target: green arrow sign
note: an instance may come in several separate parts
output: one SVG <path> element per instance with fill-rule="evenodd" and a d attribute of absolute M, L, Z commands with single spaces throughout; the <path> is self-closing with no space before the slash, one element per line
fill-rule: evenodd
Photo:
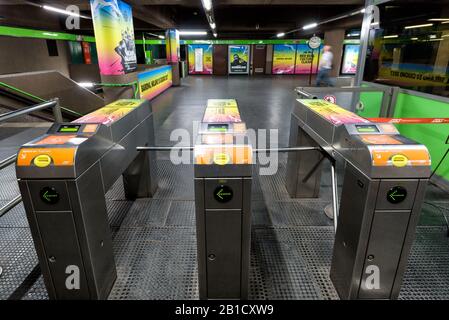
<path fill-rule="evenodd" d="M 218 187 L 217 187 L 214 192 L 214 197 L 216 201 L 223 203 L 227 202 L 231 200 L 233 196 L 233 192 L 231 188 L 227 186 L 223 185 L 222 185 Z"/>
<path fill-rule="evenodd" d="M 391 188 L 387 193 L 387 199 L 390 203 L 395 204 L 397 204 L 405 200 L 405 199 L 407 195 L 407 191 L 404 187 L 398 186 Z"/>
<path fill-rule="evenodd" d="M 46 187 L 41 190 L 40 195 L 42 201 L 47 204 L 56 204 L 59 200 L 59 194 L 54 187 Z"/>
<path fill-rule="evenodd" d="M 216 195 L 221 199 L 223 200 L 225 198 L 223 197 L 230 196 L 233 194 L 229 192 L 226 192 L 222 189 L 220 189 Z"/>

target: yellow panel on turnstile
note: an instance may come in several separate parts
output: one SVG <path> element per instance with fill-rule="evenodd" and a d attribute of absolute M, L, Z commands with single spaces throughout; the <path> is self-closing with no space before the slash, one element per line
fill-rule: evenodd
<path fill-rule="evenodd" d="M 427 149 L 424 145 L 381 145 L 377 146 L 371 145 L 367 147 L 371 151 L 372 165 L 377 167 L 380 166 L 392 166 L 401 168 L 407 166 L 430 166 L 431 162 L 430 155 Z"/>
<path fill-rule="evenodd" d="M 55 166 L 71 166 L 74 164 L 74 160 L 76 148 L 22 148 L 19 152 L 17 158 L 17 166 L 26 166 L 37 165 L 39 167 L 44 167 L 36 164 L 41 164 L 45 163 L 44 158 L 46 159 L 50 158 L 50 162 L 46 166 L 51 164 Z M 37 159 L 35 163 L 35 158 L 39 158 Z"/>
<path fill-rule="evenodd" d="M 195 148 L 195 164 L 205 165 L 216 164 L 220 165 L 233 164 L 252 164 L 252 147 L 247 145 L 217 145 L 213 146 L 209 145 L 196 145 Z"/>

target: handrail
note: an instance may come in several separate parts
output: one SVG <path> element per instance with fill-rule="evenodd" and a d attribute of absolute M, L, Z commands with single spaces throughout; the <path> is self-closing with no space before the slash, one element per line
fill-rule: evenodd
<path fill-rule="evenodd" d="M 34 112 L 43 110 L 48 108 L 52 108 L 56 123 L 62 123 L 63 121 L 61 110 L 59 103 L 59 99 L 55 98 L 55 99 L 39 104 L 26 108 L 5 113 L 0 115 L 0 123 L 5 122 L 14 118 Z"/>
<path fill-rule="evenodd" d="M 137 98 L 138 86 L 138 81 L 132 81 L 134 82 L 126 83 L 95 83 L 94 85 L 105 87 L 123 87 L 132 86 L 133 88 L 133 98 L 135 99 Z"/>
<path fill-rule="evenodd" d="M 36 111 L 40 111 L 48 108 L 52 108 L 56 123 L 62 123 L 63 119 L 60 106 L 59 105 L 59 99 L 58 98 L 52 100 L 26 108 L 6 113 L 0 115 L 0 123 L 5 122 L 14 118 L 31 113 Z M 20 194 L 4 206 L 0 208 L 0 218 L 22 201 Z M 0 162 L 0 170 L 11 164 L 15 161 L 17 154 L 14 154 Z"/>
<path fill-rule="evenodd" d="M 19 195 L 17 196 L 6 204 L 6 205 L 0 208 L 0 218 L 4 216 L 7 213 L 13 208 L 19 204 L 22 200 L 22 199 L 21 195 Z"/>
<path fill-rule="evenodd" d="M 3 169 L 13 163 L 14 163 L 17 156 L 17 154 L 14 154 L 9 157 L 1 161 L 0 162 L 0 170 Z"/>
<path fill-rule="evenodd" d="M 295 91 L 297 94 L 309 99 L 317 99 L 317 97 L 304 90 L 304 88 L 303 88 L 297 87 L 299 88 L 295 88 Z"/>
<path fill-rule="evenodd" d="M 299 87 L 295 88 L 295 92 L 302 91 L 303 91 L 310 94 L 317 93 L 340 92 L 351 92 L 355 93 L 368 92 L 382 92 L 389 93 L 390 90 L 387 88 L 363 87 L 361 86 L 344 86 L 340 87 Z"/>

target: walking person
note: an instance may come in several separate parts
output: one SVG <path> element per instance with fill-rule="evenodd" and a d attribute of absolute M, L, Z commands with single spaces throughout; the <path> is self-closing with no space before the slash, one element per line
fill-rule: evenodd
<path fill-rule="evenodd" d="M 332 68 L 333 62 L 333 54 L 331 50 L 331 46 L 326 45 L 323 49 L 323 53 L 319 63 L 318 72 L 316 80 L 316 87 L 320 87 L 322 83 L 323 83 L 328 86 L 335 86 L 330 78 L 330 72 Z"/>

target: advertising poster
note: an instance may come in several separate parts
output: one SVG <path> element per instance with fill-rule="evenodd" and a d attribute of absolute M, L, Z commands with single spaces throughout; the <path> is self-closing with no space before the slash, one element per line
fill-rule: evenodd
<path fill-rule="evenodd" d="M 449 69 L 447 68 L 436 67 L 428 65 L 404 63 L 396 64 L 389 62 L 383 62 L 379 69 L 379 78 L 387 79 L 400 86 L 424 86 L 445 87 L 449 85 Z"/>
<path fill-rule="evenodd" d="M 213 45 L 205 44 L 193 44 L 188 46 L 188 56 L 189 74 L 196 74 L 213 75 Z"/>
<path fill-rule="evenodd" d="M 346 44 L 344 50 L 343 60 L 342 67 L 342 74 L 355 74 L 357 70 L 357 65 L 359 54 L 359 50 L 360 46 L 359 45 L 351 44 Z"/>
<path fill-rule="evenodd" d="M 95 35 L 97 48 L 100 71 L 102 75 L 122 75 L 134 71 L 137 67 L 137 62 L 134 35 L 134 31 L 132 14 L 132 10 L 130 6 L 121 0 L 90 0 Z"/>
<path fill-rule="evenodd" d="M 306 44 L 298 44 L 297 47 L 296 57 L 295 74 L 310 74 L 311 69 L 312 55 L 312 49 Z M 313 61 L 312 74 L 316 74 L 317 72 L 319 60 L 322 50 L 322 46 L 318 49 L 313 50 Z"/>
<path fill-rule="evenodd" d="M 166 49 L 167 63 L 177 63 L 179 62 L 180 52 L 180 44 L 179 31 L 175 29 L 168 29 L 166 32 L 166 37 L 165 35 L 166 43 Z"/>
<path fill-rule="evenodd" d="M 172 66 L 165 66 L 158 68 L 154 69 L 138 74 L 138 82 L 140 97 L 147 100 L 151 100 L 158 95 L 172 86 Z"/>
<path fill-rule="evenodd" d="M 229 69 L 228 67 L 229 74 L 249 74 L 249 57 L 250 55 L 249 50 L 249 45 L 229 45 L 228 53 Z"/>
<path fill-rule="evenodd" d="M 297 45 L 277 44 L 273 46 L 273 59 L 272 74 L 294 74 L 295 72 L 296 47 Z"/>

